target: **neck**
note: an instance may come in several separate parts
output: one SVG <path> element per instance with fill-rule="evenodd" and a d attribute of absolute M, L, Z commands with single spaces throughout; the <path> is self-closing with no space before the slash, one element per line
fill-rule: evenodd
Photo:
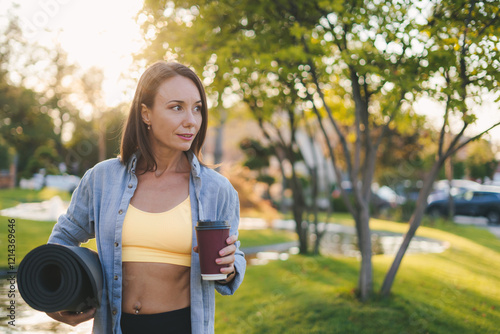
<path fill-rule="evenodd" d="M 179 172 L 184 171 L 189 168 L 189 163 L 187 158 L 184 153 L 185 152 L 179 151 L 174 152 L 160 152 L 155 154 L 155 158 L 157 166 L 157 168 L 154 172 L 156 177 L 159 177 L 166 172 Z"/>

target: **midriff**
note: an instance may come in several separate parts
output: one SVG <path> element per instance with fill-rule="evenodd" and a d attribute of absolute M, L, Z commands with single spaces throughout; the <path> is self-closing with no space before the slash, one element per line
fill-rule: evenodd
<path fill-rule="evenodd" d="M 122 312 L 134 314 L 138 304 L 140 306 L 139 314 L 150 314 L 166 312 L 183 308 L 190 306 L 190 267 L 171 264 L 159 263 L 137 262 L 122 262 L 123 273 L 122 296 Z"/>

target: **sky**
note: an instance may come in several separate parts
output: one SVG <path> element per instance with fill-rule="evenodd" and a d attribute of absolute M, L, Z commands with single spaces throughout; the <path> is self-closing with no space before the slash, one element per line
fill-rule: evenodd
<path fill-rule="evenodd" d="M 84 69 L 94 66 L 100 67 L 104 71 L 105 79 L 103 85 L 105 100 L 108 105 L 113 106 L 124 101 L 132 101 L 133 90 L 124 95 L 125 86 L 119 75 L 127 72 L 132 62 L 131 54 L 141 49 L 144 44 L 136 19 L 137 13 L 142 6 L 142 0 L 88 0 L 84 1 L 72 0 L 0 0 L 0 13 L 5 12 L 13 2 L 22 3 L 17 11 L 22 26 L 28 39 L 44 45 L 53 45 L 56 39 L 68 53 L 70 60 L 75 61 Z M 475 108 L 478 118 L 477 125 L 471 126 L 466 135 L 474 135 L 496 122 L 500 121 L 500 115 L 499 104 L 488 100 L 484 105 Z M 435 126 L 439 126 L 443 111 L 443 106 L 429 100 L 421 100 L 415 106 L 417 112 L 427 115 Z M 500 146 L 500 126 L 490 132 L 488 139 Z"/>
<path fill-rule="evenodd" d="M 57 41 L 68 54 L 69 59 L 79 64 L 84 70 L 94 66 L 103 69 L 105 77 L 103 88 L 107 105 L 113 106 L 126 99 L 131 100 L 133 96 L 123 97 L 123 87 L 120 77 L 121 73 L 126 73 L 132 62 L 132 53 L 140 50 L 143 45 L 142 36 L 136 22 L 135 17 L 142 6 L 142 0 L 87 0 L 83 1 L 73 0 L 0 0 L 0 13 L 4 13 L 15 1 L 21 6 L 16 12 L 19 17 L 20 24 L 28 41 L 33 41 L 46 46 L 52 46 Z"/>

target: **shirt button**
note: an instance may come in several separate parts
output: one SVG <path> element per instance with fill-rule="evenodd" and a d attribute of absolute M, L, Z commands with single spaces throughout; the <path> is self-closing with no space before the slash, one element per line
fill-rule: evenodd
<path fill-rule="evenodd" d="M 119 216 L 120 215 L 124 212 L 120 209 L 119 211 L 118 211 Z"/>
<path fill-rule="evenodd" d="M 115 309 L 113 309 L 112 314 L 115 315 L 117 314 L 117 310 Z"/>
<path fill-rule="evenodd" d="M 118 280 L 118 276 L 116 274 L 114 277 L 114 280 Z"/>
<path fill-rule="evenodd" d="M 115 242 L 115 247 L 118 247 L 119 245 L 119 243 L 117 242 Z"/>
<path fill-rule="evenodd" d="M 128 184 L 128 188 L 132 188 L 134 186 L 132 184 Z"/>

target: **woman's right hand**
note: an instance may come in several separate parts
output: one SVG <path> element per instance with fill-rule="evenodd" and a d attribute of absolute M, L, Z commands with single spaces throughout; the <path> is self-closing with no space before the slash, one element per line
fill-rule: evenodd
<path fill-rule="evenodd" d="M 93 318 L 96 312 L 96 308 L 92 308 L 87 310 L 80 313 L 65 311 L 46 313 L 48 316 L 56 320 L 70 325 L 75 326 L 81 323 L 89 320 Z"/>

